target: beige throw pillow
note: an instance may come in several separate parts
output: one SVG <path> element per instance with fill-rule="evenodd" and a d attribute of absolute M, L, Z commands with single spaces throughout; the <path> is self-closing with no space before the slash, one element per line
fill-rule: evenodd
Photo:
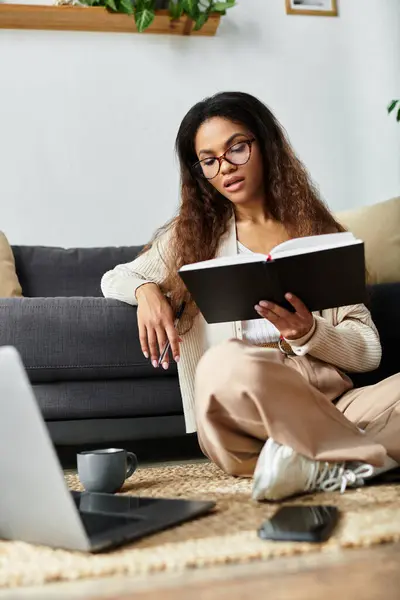
<path fill-rule="evenodd" d="M 0 297 L 18 297 L 22 296 L 22 291 L 16 274 L 14 257 L 11 248 L 5 235 L 0 230 Z"/>
<path fill-rule="evenodd" d="M 370 283 L 379 283 L 400 282 L 400 196 L 387 201 L 353 210 L 339 213 L 335 215 L 339 222 L 365 243 L 366 262 Z"/>

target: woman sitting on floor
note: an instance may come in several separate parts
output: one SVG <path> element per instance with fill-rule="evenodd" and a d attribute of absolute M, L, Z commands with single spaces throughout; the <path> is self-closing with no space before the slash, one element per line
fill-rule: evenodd
<path fill-rule="evenodd" d="M 138 306 L 138 322 L 141 346 L 145 356 L 157 369 L 159 354 L 169 339 L 173 359 L 177 361 L 187 432 L 197 431 L 200 445 L 205 454 L 227 473 L 254 478 L 253 496 L 257 499 L 279 500 L 295 494 L 320 490 L 333 490 L 362 485 L 366 478 L 398 466 L 400 459 L 400 373 L 371 387 L 355 389 L 345 372 L 361 372 L 377 369 L 381 358 L 380 340 L 368 309 L 364 305 L 348 306 L 312 314 L 302 302 L 288 291 L 287 298 L 296 311 L 292 313 L 261 298 L 256 310 L 263 319 L 207 326 L 176 271 L 183 265 L 222 256 L 252 252 L 268 254 L 273 247 L 289 238 L 344 231 L 321 201 L 302 164 L 295 155 L 281 127 L 268 108 L 255 98 L 243 93 L 222 93 L 196 104 L 183 119 L 176 141 L 181 171 L 181 202 L 178 215 L 158 232 L 153 241 L 138 258 L 105 274 L 102 280 L 103 295 Z M 174 315 L 183 301 L 186 307 L 177 331 L 174 325 Z M 167 355 L 161 367 L 168 369 L 170 359 Z"/>

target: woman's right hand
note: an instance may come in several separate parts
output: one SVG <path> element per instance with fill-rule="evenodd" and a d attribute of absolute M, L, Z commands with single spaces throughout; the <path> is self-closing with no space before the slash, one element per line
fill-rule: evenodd
<path fill-rule="evenodd" d="M 161 291 L 157 284 L 148 283 L 139 287 L 136 292 L 136 296 L 138 303 L 138 309 L 137 313 L 140 343 L 144 356 L 151 359 L 153 367 L 157 368 L 159 357 L 168 342 L 170 341 L 171 353 L 177 363 L 180 357 L 179 338 L 174 322 L 174 317 L 172 309 L 170 305 Z M 163 369 L 168 369 L 169 365 L 169 353 L 166 353 L 162 365 Z"/>

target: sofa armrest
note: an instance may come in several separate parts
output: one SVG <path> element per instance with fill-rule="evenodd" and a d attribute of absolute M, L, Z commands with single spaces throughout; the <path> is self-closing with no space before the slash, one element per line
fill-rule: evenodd
<path fill-rule="evenodd" d="M 20 352 L 31 381 L 35 383 L 55 381 L 150 377 L 176 374 L 176 369 L 173 364 L 167 372 L 160 369 L 154 369 L 144 357 L 139 344 L 136 308 L 127 305 L 119 301 L 102 298 L 81 297 L 59 298 L 17 298 L 0 300 L 0 345 L 13 345 Z"/>

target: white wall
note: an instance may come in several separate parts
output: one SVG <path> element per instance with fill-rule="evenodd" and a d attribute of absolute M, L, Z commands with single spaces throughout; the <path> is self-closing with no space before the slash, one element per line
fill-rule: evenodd
<path fill-rule="evenodd" d="M 154 229 L 172 215 L 178 203 L 178 176 L 173 151 L 174 140 L 181 118 L 194 102 L 211 93 L 226 89 L 237 89 L 256 94 L 270 106 L 285 125 L 296 148 L 334 210 L 373 203 L 400 193 L 400 125 L 386 115 L 386 105 L 391 98 L 400 96 L 400 0 L 341 0 L 341 18 L 286 16 L 283 0 L 243 0 L 224 18 L 216 38 L 176 38 L 165 36 L 0 30 L 0 225 L 13 243 L 76 246 L 133 244 L 147 241 Z"/>

